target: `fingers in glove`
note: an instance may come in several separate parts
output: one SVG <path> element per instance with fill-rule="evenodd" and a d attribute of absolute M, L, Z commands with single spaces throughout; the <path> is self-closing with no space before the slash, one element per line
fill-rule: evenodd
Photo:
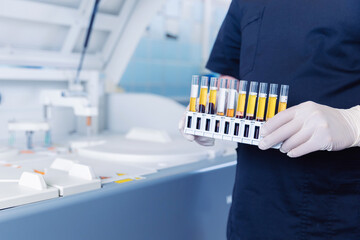
<path fill-rule="evenodd" d="M 279 128 L 275 130 L 271 133 L 267 135 L 262 139 L 260 140 L 259 147 L 260 149 L 265 150 L 270 148 L 284 141 L 289 138 L 301 129 L 301 124 L 297 121 L 291 121 L 283 125 Z"/>
<path fill-rule="evenodd" d="M 290 152 L 292 150 L 308 141 L 311 137 L 312 136 L 312 132 L 308 131 L 300 130 L 284 142 L 283 143 L 280 149 L 281 152 L 286 153 Z"/>
<path fill-rule="evenodd" d="M 295 114 L 295 110 L 293 108 L 289 108 L 277 114 L 266 122 L 262 127 L 261 130 L 261 135 L 265 137 L 273 132 L 277 129 L 289 122 L 293 119 Z"/>
<path fill-rule="evenodd" d="M 203 146 L 213 146 L 215 142 L 215 139 L 209 138 L 207 137 L 195 136 L 195 141 L 199 144 Z"/>
<path fill-rule="evenodd" d="M 188 141 L 192 141 L 191 142 L 195 140 L 195 136 L 194 135 L 186 134 L 182 132 L 183 137 L 185 137 Z"/>
<path fill-rule="evenodd" d="M 310 139 L 304 143 L 291 150 L 287 153 L 288 156 L 292 158 L 296 158 L 307 154 L 315 151 L 319 150 L 318 144 L 311 138 L 312 139 Z"/>

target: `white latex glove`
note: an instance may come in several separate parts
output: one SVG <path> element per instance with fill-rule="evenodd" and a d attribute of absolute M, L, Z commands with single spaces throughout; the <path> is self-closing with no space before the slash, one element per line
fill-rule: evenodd
<path fill-rule="evenodd" d="M 194 141 L 203 146 L 213 146 L 215 143 L 215 139 L 210 138 L 206 137 L 190 135 L 189 134 L 185 134 L 184 131 L 186 120 L 186 111 L 183 116 L 180 120 L 179 123 L 179 130 L 182 135 L 188 140 L 190 141 Z M 187 107 L 187 112 L 189 109 L 189 107 Z"/>
<path fill-rule="evenodd" d="M 360 146 L 360 105 L 349 109 L 337 109 L 311 102 L 305 102 L 281 112 L 276 115 L 263 125 L 261 130 L 261 134 L 264 138 L 259 142 L 259 148 L 263 150 L 268 149 L 277 144 L 283 142 L 280 151 L 287 154 L 290 157 L 298 157 L 318 150 L 337 151 L 356 146 Z"/>

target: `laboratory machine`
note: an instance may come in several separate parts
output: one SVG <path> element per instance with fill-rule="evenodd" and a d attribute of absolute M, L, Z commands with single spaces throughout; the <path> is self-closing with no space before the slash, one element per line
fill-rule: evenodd
<path fill-rule="evenodd" d="M 165 0 L 84 1 L 54 1 L 2 0 L 0 4 L 0 44 L 0 238 L 8 240 L 25 239 L 87 239 L 179 239 L 214 240 L 225 239 L 226 233 L 227 215 L 231 204 L 236 162 L 235 154 L 236 142 L 219 141 L 212 147 L 203 147 L 182 137 L 178 130 L 178 122 L 187 108 L 172 99 L 153 94 L 123 92 L 117 86 L 150 20 L 164 4 Z M 208 87 L 205 83 L 200 86 L 200 114 L 215 114 L 215 104 L 220 101 L 225 111 L 225 94 L 216 99 L 217 80 L 212 79 L 210 85 L 210 108 L 206 102 Z M 195 115 L 198 91 L 194 85 L 191 91 L 190 112 Z M 232 116 L 237 113 L 236 104 L 227 106 L 232 109 Z M 235 90 L 229 90 L 231 100 L 236 97 Z M 224 94 L 224 89 L 220 88 L 219 92 Z"/>

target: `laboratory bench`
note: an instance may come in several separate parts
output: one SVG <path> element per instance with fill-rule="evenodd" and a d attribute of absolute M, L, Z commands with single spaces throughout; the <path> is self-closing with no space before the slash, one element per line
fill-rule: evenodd
<path fill-rule="evenodd" d="M 235 154 L 164 169 L 152 174 L 141 180 L 121 183 L 108 183 L 103 185 L 101 189 L 6 209 L 0 211 L 0 240 L 7 240 L 38 240 L 47 239 L 56 240 L 70 239 L 83 240 L 117 239 L 146 240 L 150 239 L 163 240 L 193 240 L 217 240 L 226 239 L 226 231 L 227 217 L 230 206 L 236 166 Z"/>

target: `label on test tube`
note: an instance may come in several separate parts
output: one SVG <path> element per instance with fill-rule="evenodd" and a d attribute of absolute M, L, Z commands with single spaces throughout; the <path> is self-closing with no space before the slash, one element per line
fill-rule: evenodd
<path fill-rule="evenodd" d="M 259 93 L 258 102 L 256 118 L 256 121 L 264 121 L 265 110 L 267 94 L 262 94 L 264 93 L 260 94 Z"/>
<path fill-rule="evenodd" d="M 220 88 L 219 93 L 217 111 L 217 115 L 224 116 L 225 112 L 225 110 L 226 94 L 227 90 L 223 88 Z"/>
<path fill-rule="evenodd" d="M 195 75 L 192 78 L 191 91 L 190 95 L 190 99 L 189 110 L 192 112 L 196 112 L 196 103 L 198 95 L 199 89 L 199 76 Z"/>

